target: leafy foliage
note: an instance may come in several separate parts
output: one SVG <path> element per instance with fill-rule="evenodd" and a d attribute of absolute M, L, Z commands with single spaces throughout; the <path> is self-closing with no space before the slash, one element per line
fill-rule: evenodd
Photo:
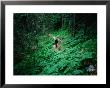
<path fill-rule="evenodd" d="M 41 13 L 37 14 L 27 13 L 17 13 L 15 14 L 14 15 L 14 74 L 17 75 L 89 75 L 91 74 L 96 75 L 96 70 L 94 72 L 89 72 L 85 69 L 88 67 L 92 64 L 95 67 L 93 68 L 97 69 L 97 27 L 96 23 L 97 19 L 95 18 L 91 22 L 91 18 L 85 19 L 88 23 L 90 20 L 91 25 L 86 23 L 87 22 L 80 20 L 82 21 L 78 22 L 78 19 L 82 17 L 86 17 L 89 15 L 87 14 L 73 14 L 67 13 L 69 14 L 64 13 L 60 14 L 56 13 Z M 50 37 L 49 38 L 48 34 L 59 37 L 62 41 L 60 45 L 62 49 L 56 51 L 53 47 L 54 40 Z M 78 29 L 74 30 L 74 26 L 70 26 L 78 23 Z M 90 14 L 89 17 L 96 17 L 96 14 Z M 74 37 L 71 33 L 75 31 L 75 35 Z M 77 22 L 73 22 L 71 21 L 76 21 Z"/>

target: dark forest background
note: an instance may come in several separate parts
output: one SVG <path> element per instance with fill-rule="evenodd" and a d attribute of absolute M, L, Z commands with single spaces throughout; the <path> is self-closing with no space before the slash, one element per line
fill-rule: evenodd
<path fill-rule="evenodd" d="M 75 14 L 71 13 L 15 13 L 14 16 L 14 75 L 96 75 L 97 73 L 97 14 L 93 13 L 84 14 L 86 13 L 81 14 L 79 13 Z M 49 36 L 48 35 L 50 34 L 56 37 L 58 37 L 62 40 L 61 45 L 61 50 L 55 51 L 54 51 L 52 45 L 53 47 L 54 40 Z"/>

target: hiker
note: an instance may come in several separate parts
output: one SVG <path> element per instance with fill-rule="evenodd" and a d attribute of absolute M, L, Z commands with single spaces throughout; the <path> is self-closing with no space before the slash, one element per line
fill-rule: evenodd
<path fill-rule="evenodd" d="M 59 49 L 60 51 L 60 44 L 61 40 L 57 37 L 55 37 L 50 34 L 48 35 L 51 36 L 54 40 L 53 46 L 55 49 Z"/>

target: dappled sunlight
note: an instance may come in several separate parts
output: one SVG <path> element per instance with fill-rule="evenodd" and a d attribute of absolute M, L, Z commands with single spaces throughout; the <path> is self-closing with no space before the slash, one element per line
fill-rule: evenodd
<path fill-rule="evenodd" d="M 96 24 L 92 25 L 94 23 L 96 23 L 96 13 L 95 15 L 89 14 L 91 15 L 85 14 L 76 14 L 75 17 L 77 18 L 72 18 L 74 17 L 73 15 L 75 14 L 69 14 L 71 13 L 66 14 L 62 13 L 63 14 L 46 14 L 40 13 L 38 14 L 15 14 L 14 21 L 14 39 L 15 37 L 14 44 L 14 74 L 17 75 L 96 75 L 97 73 L 97 26 Z M 85 20 L 80 20 L 83 16 L 89 18 L 84 21 Z M 74 21 L 76 22 L 74 24 L 73 20 Z M 87 17 L 88 15 L 90 18 Z M 31 23 L 35 22 L 34 23 L 34 24 Z"/>

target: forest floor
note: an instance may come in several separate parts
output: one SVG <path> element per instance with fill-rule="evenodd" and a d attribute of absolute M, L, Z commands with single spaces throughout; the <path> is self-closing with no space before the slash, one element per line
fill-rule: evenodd
<path fill-rule="evenodd" d="M 97 41 L 96 37 L 90 36 L 89 37 L 85 35 L 84 36 L 83 30 L 78 31 L 74 38 L 72 37 L 70 33 L 69 34 L 67 30 L 62 30 L 64 29 L 57 31 L 50 32 L 51 35 L 59 37 L 62 41 L 60 45 L 61 45 L 61 50 L 55 50 L 53 47 L 54 40 L 50 37 L 47 35 L 43 35 L 38 37 L 34 37 L 37 38 L 39 41 L 38 46 L 32 53 L 26 54 L 25 54 L 24 58 L 21 62 L 16 64 L 14 67 L 15 74 L 24 75 L 87 75 L 92 74 L 87 69 L 90 65 L 91 63 L 96 71 L 96 64 L 97 46 Z M 84 62 L 82 61 L 86 60 L 89 62 Z M 94 73 L 96 76 L 96 72 Z M 36 46 L 35 44 L 33 47 Z"/>

